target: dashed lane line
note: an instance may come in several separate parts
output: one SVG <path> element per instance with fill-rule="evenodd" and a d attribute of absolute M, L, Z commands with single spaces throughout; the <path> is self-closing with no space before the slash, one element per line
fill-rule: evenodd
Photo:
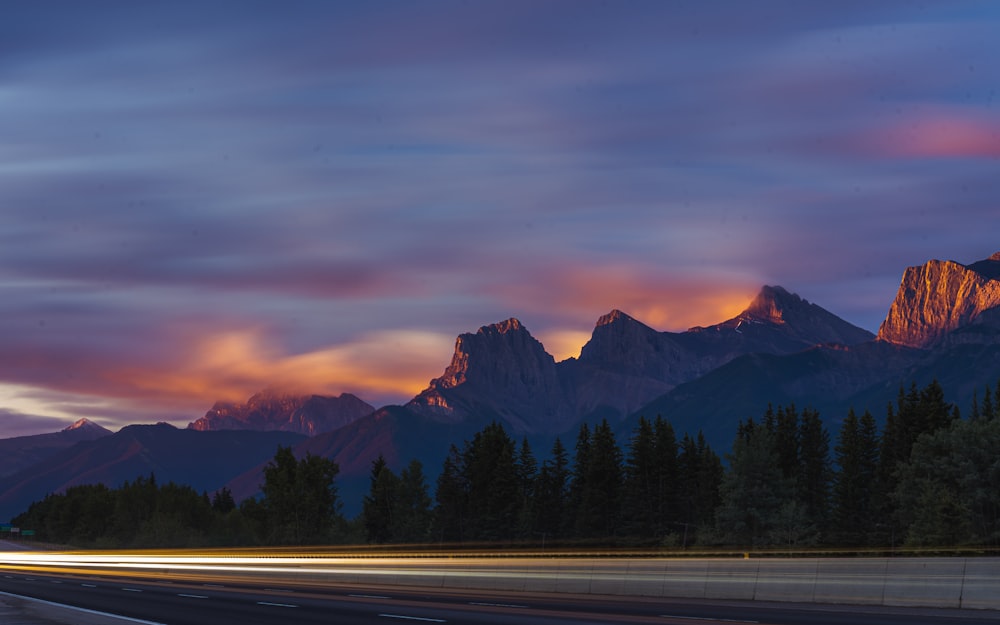
<path fill-rule="evenodd" d="M 292 604 L 278 603 L 258 601 L 257 603 L 258 605 L 278 607 L 292 608 L 296 608 L 299 606 Z"/>

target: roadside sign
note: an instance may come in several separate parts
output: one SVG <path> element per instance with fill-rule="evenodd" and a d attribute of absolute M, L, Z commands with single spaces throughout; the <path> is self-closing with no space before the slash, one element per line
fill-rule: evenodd
<path fill-rule="evenodd" d="M 19 534 L 20 532 L 20 528 L 16 527 L 11 527 L 9 531 L 10 531 L 11 534 Z"/>

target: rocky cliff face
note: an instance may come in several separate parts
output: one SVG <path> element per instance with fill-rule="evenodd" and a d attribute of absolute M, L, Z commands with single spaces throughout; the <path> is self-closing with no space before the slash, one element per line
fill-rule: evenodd
<path fill-rule="evenodd" d="M 520 432 L 558 431 L 572 415 L 572 409 L 558 375 L 554 359 L 517 319 L 512 318 L 499 323 L 481 327 L 478 332 L 463 334 L 457 338 L 453 358 L 443 375 L 431 381 L 429 387 L 405 406 L 420 414 L 444 421 L 458 421 L 467 416 L 502 419 Z"/>
<path fill-rule="evenodd" d="M 374 412 L 375 408 L 353 395 L 346 393 L 336 397 L 286 394 L 271 390 L 266 390 L 253 396 L 245 403 L 218 402 L 202 417 L 188 425 L 188 429 L 201 431 L 218 430 L 256 430 L 267 431 L 274 430 L 300 433 L 310 436 L 335 429 Z"/>
<path fill-rule="evenodd" d="M 898 292 L 879 331 L 878 338 L 883 341 L 919 348 L 928 348 L 938 343 L 955 330 L 996 317 L 995 313 L 990 311 L 1000 306 L 1000 252 L 987 259 L 968 266 L 952 261 L 932 260 L 921 266 L 910 267 L 905 270 Z"/>

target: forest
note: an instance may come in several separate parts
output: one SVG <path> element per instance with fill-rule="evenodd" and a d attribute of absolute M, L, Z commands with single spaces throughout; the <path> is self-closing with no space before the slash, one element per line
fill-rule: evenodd
<path fill-rule="evenodd" d="M 881 430 L 871 412 L 846 414 L 834 441 L 815 409 L 770 405 L 764 414 L 739 422 L 731 451 L 722 459 L 699 434 L 678 436 L 666 419 L 642 419 L 623 445 L 607 421 L 580 426 L 571 450 L 558 438 L 540 463 L 526 438 L 517 442 L 498 422 L 491 423 L 468 440 L 452 445 L 432 490 L 419 461 L 412 461 L 396 474 L 381 456 L 372 461 L 369 491 L 357 518 L 343 517 L 336 481 L 339 470 L 335 461 L 311 455 L 297 459 L 290 448 L 279 448 L 265 469 L 261 495 L 237 504 L 226 488 L 209 495 L 175 483 L 159 484 L 152 474 L 112 489 L 102 485 L 77 486 L 34 503 L 13 522 L 36 530 L 38 540 L 81 547 L 111 548 L 363 544 L 480 544 L 541 547 L 576 546 L 769 549 L 894 549 L 902 547 L 1000 547 L 1000 384 L 976 394 L 964 419 L 936 380 L 924 387 L 900 388 L 896 401 L 888 405 Z"/>

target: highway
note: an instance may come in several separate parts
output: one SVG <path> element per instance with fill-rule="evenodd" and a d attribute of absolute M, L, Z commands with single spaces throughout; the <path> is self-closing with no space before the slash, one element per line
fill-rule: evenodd
<path fill-rule="evenodd" d="M 567 624 L 656 623 L 666 625 L 760 624 L 765 625 L 998 625 L 1000 614 L 988 612 L 902 608 L 831 606 L 750 602 L 572 595 L 563 594 L 409 588 L 399 586 L 301 585 L 276 579 L 272 583 L 241 580 L 160 580 L 124 575 L 55 573 L 38 571 L 0 570 L 0 591 L 121 615 L 165 625 L 269 625 L 435 623 L 538 625 Z"/>

